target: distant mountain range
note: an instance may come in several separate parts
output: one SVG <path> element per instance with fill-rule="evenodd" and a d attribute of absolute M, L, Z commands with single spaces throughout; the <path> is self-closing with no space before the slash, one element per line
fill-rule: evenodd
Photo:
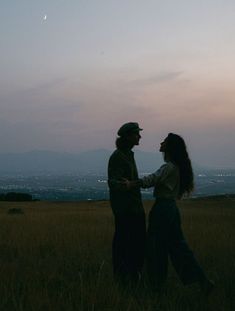
<path fill-rule="evenodd" d="M 95 173 L 106 174 L 107 170 L 108 161 L 112 151 L 102 149 L 100 150 L 96 150 L 84 152 L 76 154 L 54 152 L 50 151 L 34 151 L 23 153 L 16 153 L 0 154 L 0 173 L 20 173 L 29 174 L 44 173 L 44 172 L 61 174 L 68 173 Z M 162 154 L 145 152 L 143 151 L 135 150 L 135 156 L 139 171 L 142 172 L 147 172 L 152 171 L 159 167 L 163 162 L 161 155 Z"/>
<path fill-rule="evenodd" d="M 106 174 L 107 170 L 108 160 L 112 152 L 111 151 L 104 149 L 89 151 L 76 154 L 54 152 L 50 151 L 34 151 L 23 153 L 16 153 L 0 154 L 0 173 L 11 174 L 30 174 L 51 173 L 56 174 L 75 173 L 81 173 L 85 174 L 90 173 Z M 139 172 L 142 173 L 155 171 L 158 168 L 163 164 L 162 156 L 159 152 L 154 153 L 137 150 L 135 150 L 135 157 Z M 203 169 L 194 165 L 194 169 L 197 170 Z"/>

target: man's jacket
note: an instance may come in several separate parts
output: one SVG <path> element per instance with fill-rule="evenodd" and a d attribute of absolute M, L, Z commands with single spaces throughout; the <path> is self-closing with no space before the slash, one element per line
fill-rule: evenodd
<path fill-rule="evenodd" d="M 108 183 L 110 191 L 110 197 L 111 207 L 115 215 L 116 214 L 126 214 L 135 213 L 133 214 L 143 213 L 143 206 L 142 204 L 140 188 L 134 188 L 130 190 L 126 190 L 126 186 L 122 184 L 123 178 L 130 180 L 138 180 L 138 174 L 134 157 L 134 153 L 130 150 L 124 150 L 116 149 L 111 156 L 109 160 L 108 169 Z"/>

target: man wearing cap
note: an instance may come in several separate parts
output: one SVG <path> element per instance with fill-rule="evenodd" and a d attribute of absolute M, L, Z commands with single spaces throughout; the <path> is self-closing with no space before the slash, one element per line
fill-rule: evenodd
<path fill-rule="evenodd" d="M 116 140 L 116 146 L 117 148 L 110 157 L 108 167 L 108 181 L 110 192 L 110 201 L 115 220 L 115 231 L 113 239 L 112 252 L 113 268 L 114 276 L 118 278 L 122 281 L 134 281 L 139 280 L 141 273 L 144 261 L 145 235 L 146 233 L 145 214 L 141 198 L 140 188 L 127 189 L 126 183 L 122 182 L 126 179 L 131 180 L 138 180 L 138 174 L 132 149 L 135 145 L 139 145 L 140 135 L 140 131 L 142 130 L 136 122 L 130 122 L 121 126 L 117 133 L 119 137 Z"/>

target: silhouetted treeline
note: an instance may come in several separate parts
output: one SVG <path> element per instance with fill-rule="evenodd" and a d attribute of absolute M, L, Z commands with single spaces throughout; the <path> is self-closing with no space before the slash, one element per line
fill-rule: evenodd
<path fill-rule="evenodd" d="M 23 201 L 32 201 L 33 199 L 32 200 L 32 195 L 25 193 L 18 193 L 14 192 L 10 192 L 5 194 L 0 194 L 0 201 L 18 201 L 16 202 Z"/>

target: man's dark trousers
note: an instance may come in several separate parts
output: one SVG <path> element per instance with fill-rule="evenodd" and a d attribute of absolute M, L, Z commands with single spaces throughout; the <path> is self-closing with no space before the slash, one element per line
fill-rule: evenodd
<path fill-rule="evenodd" d="M 145 246 L 146 229 L 145 216 L 144 211 L 143 213 L 133 214 L 132 213 L 128 214 L 127 213 L 123 214 L 115 215 L 115 231 L 113 239 L 112 249 L 112 253 L 113 267 L 114 276 L 123 280 L 138 280 L 144 264 Z"/>

